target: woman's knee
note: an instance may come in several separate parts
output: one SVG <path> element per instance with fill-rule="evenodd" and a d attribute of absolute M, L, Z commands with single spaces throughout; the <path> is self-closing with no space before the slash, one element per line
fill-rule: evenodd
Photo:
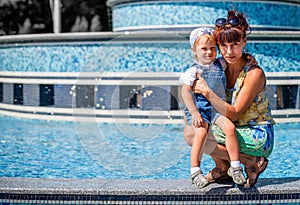
<path fill-rule="evenodd" d="M 186 125 L 184 129 L 184 138 L 188 145 L 192 146 L 195 133 L 194 132 L 193 128 L 191 126 L 187 125 Z"/>

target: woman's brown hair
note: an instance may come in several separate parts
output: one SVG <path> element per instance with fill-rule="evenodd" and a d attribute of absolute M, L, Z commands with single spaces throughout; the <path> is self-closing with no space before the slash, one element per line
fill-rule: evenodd
<path fill-rule="evenodd" d="M 217 44 L 219 44 L 223 42 L 228 42 L 230 43 L 235 42 L 239 42 L 243 39 L 246 38 L 247 32 L 248 31 L 252 32 L 251 31 L 250 27 L 247 22 L 245 15 L 235 10 L 229 10 L 228 13 L 227 18 L 227 22 L 222 26 L 215 25 L 215 29 L 214 36 L 217 42 Z M 239 20 L 239 24 L 237 25 L 231 25 L 228 21 L 228 20 L 233 18 L 238 18 Z"/>

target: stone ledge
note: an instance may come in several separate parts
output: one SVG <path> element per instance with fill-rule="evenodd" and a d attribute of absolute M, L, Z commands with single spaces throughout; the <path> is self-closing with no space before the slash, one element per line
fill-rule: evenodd
<path fill-rule="evenodd" d="M 213 183 L 202 189 L 198 189 L 191 184 L 189 179 L 164 180 L 152 179 L 123 180 L 107 179 L 102 179 L 98 178 L 90 179 L 48 178 L 10 178 L 2 177 L 0 180 L 0 193 L 3 194 L 83 194 L 93 195 L 97 194 L 128 195 L 193 195 L 216 195 L 223 194 L 227 195 L 234 194 L 291 194 L 295 193 L 300 195 L 300 178 L 261 178 L 254 187 L 247 189 L 241 187 L 237 187 L 231 183 L 221 184 Z"/>

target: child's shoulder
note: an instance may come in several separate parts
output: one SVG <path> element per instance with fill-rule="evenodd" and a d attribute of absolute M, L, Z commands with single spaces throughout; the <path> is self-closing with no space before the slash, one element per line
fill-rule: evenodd
<path fill-rule="evenodd" d="M 201 65 L 197 62 L 195 61 L 190 65 L 189 69 L 192 70 L 194 70 L 201 69 Z"/>

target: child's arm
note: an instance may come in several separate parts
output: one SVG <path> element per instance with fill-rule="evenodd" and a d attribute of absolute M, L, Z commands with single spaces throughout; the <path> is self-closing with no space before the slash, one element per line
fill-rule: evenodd
<path fill-rule="evenodd" d="M 204 126 L 203 125 L 203 119 L 198 111 L 198 110 L 194 102 L 193 98 L 191 94 L 192 89 L 191 86 L 187 85 L 182 85 L 182 97 L 185 104 L 192 116 L 192 123 L 196 128 Z"/>

